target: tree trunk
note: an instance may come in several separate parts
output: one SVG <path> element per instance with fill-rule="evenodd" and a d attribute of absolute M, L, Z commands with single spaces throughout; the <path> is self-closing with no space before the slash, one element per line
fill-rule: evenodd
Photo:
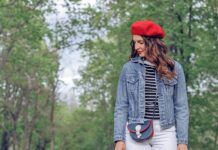
<path fill-rule="evenodd" d="M 7 131 L 3 131 L 2 137 L 1 150 L 8 150 L 9 148 L 9 147 L 10 133 Z"/>

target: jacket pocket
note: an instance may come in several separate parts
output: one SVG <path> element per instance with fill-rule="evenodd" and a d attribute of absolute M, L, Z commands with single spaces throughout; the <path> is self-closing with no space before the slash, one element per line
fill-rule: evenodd
<path fill-rule="evenodd" d="M 138 77 L 134 76 L 128 76 L 127 78 L 127 82 L 131 83 L 132 84 L 136 83 L 139 79 Z"/>
<path fill-rule="evenodd" d="M 177 77 L 172 78 L 174 79 L 169 80 L 168 78 L 164 77 L 163 76 L 163 81 L 165 85 L 173 86 L 173 85 L 177 84 Z"/>
<path fill-rule="evenodd" d="M 168 78 L 164 77 L 163 80 L 164 86 L 165 84 L 166 93 L 168 96 L 172 96 L 174 91 L 174 86 L 178 83 L 177 78 L 177 76 L 172 79 L 170 81 Z"/>
<path fill-rule="evenodd" d="M 139 85 L 138 83 L 139 79 L 138 77 L 134 76 L 128 76 L 127 79 L 127 86 L 128 92 L 134 92 Z"/>

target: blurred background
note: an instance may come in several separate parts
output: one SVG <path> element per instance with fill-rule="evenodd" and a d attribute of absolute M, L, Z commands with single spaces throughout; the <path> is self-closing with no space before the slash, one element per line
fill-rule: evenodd
<path fill-rule="evenodd" d="M 137 20 L 150 19 L 161 25 L 166 33 L 165 41 L 168 46 L 170 56 L 181 63 L 184 68 L 187 84 L 190 111 L 189 150 L 214 150 L 218 149 L 218 44 L 218 0 L 137 0 L 133 1 L 125 0 L 0 0 L 0 121 L 0 150 L 7 150 L 109 150 L 113 150 L 113 116 L 118 78 L 123 64 L 128 61 L 128 57 L 130 53 L 130 25 Z"/>

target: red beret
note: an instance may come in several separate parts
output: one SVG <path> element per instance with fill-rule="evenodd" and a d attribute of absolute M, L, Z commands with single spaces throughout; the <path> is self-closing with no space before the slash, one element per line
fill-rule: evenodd
<path fill-rule="evenodd" d="M 142 35 L 150 37 L 156 37 L 163 38 L 165 35 L 164 30 L 157 24 L 150 20 L 142 20 L 134 22 L 131 26 L 131 34 L 134 35 Z"/>

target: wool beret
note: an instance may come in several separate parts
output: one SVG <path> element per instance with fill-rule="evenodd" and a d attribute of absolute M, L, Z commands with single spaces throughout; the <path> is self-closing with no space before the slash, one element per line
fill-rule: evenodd
<path fill-rule="evenodd" d="M 163 29 L 157 24 L 150 20 L 141 20 L 134 22 L 131 26 L 131 34 L 134 35 L 142 35 L 150 37 L 155 37 L 164 38 L 165 34 Z"/>

